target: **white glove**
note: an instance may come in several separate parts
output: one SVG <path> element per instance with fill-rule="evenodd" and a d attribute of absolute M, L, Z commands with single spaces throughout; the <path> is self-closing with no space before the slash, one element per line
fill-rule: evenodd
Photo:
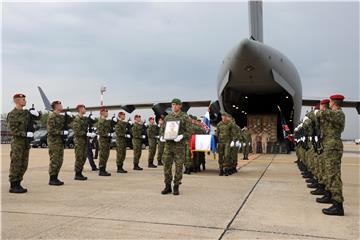
<path fill-rule="evenodd" d="M 174 140 L 175 142 L 179 142 L 183 139 L 183 135 L 178 135 Z"/>
<path fill-rule="evenodd" d="M 108 133 L 108 137 L 112 137 L 112 133 Z"/>
<path fill-rule="evenodd" d="M 132 121 L 128 121 L 129 124 L 132 125 L 133 125 Z"/>
<path fill-rule="evenodd" d="M 309 140 L 312 141 L 312 137 L 310 135 Z"/>
<path fill-rule="evenodd" d="M 238 140 L 237 142 L 236 140 L 235 145 L 237 147 L 241 146 L 241 144 Z"/>
<path fill-rule="evenodd" d="M 33 109 L 29 111 L 30 113 L 31 114 L 36 117 L 37 117 L 39 116 L 39 112 L 34 109 Z"/>
<path fill-rule="evenodd" d="M 314 114 L 316 115 L 319 111 L 317 108 L 315 111 L 314 109 Z"/>
<path fill-rule="evenodd" d="M 161 138 L 159 136 L 155 136 L 156 140 L 157 139 Z"/>
<path fill-rule="evenodd" d="M 235 142 L 233 141 L 230 143 L 230 147 L 234 147 L 235 146 Z"/>
<path fill-rule="evenodd" d="M 166 141 L 162 135 L 160 138 L 160 142 L 166 142 Z"/>
<path fill-rule="evenodd" d="M 73 117 L 74 116 L 72 112 L 68 111 L 67 110 L 66 115 L 70 116 L 68 117 Z"/>
<path fill-rule="evenodd" d="M 66 130 L 64 130 L 62 133 L 62 135 L 66 136 L 70 133 Z"/>
<path fill-rule="evenodd" d="M 244 143 L 243 145 L 246 146 L 248 144 Z"/>
<path fill-rule="evenodd" d="M 249 143 L 248 143 L 250 147 L 251 145 L 250 141 Z"/>
<path fill-rule="evenodd" d="M 88 132 L 87 135 L 87 137 L 94 138 L 96 135 L 96 133 L 92 132 L 93 133 Z"/>
<path fill-rule="evenodd" d="M 109 135 L 112 137 L 116 137 L 116 133 L 114 132 Z"/>
<path fill-rule="evenodd" d="M 147 137 L 144 135 L 142 135 L 141 138 L 144 139 Z"/>
<path fill-rule="evenodd" d="M 27 136 L 25 137 L 29 138 L 33 138 L 34 137 L 34 133 L 32 132 L 27 132 Z"/>
<path fill-rule="evenodd" d="M 93 120 L 95 120 L 95 116 L 93 114 L 89 114 L 91 115 L 89 116 L 91 120 L 95 121 Z"/>
<path fill-rule="evenodd" d="M 304 122 L 308 119 L 309 119 L 306 115 L 303 119 L 303 123 Z"/>
<path fill-rule="evenodd" d="M 112 121 L 116 123 L 117 123 L 118 119 L 116 118 L 112 118 Z"/>
<path fill-rule="evenodd" d="M 127 138 L 131 138 L 131 135 L 129 134 L 125 134 L 126 139 Z"/>

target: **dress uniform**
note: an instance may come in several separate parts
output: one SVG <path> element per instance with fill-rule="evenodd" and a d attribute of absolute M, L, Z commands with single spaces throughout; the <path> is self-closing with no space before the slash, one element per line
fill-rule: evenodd
<path fill-rule="evenodd" d="M 16 105 L 16 106 L 7 116 L 7 124 L 11 132 L 12 137 L 11 144 L 11 149 L 10 156 L 11 160 L 10 165 L 10 171 L 9 175 L 10 187 L 9 192 L 14 193 L 23 193 L 27 192 L 27 189 L 22 187 L 20 184 L 27 169 L 28 165 L 30 145 L 30 142 L 33 138 L 34 133 L 29 128 L 32 123 L 31 119 L 38 120 L 40 117 L 40 115 L 35 109 L 25 110 L 22 108 L 26 105 L 25 94 L 16 94 L 12 97 Z"/>

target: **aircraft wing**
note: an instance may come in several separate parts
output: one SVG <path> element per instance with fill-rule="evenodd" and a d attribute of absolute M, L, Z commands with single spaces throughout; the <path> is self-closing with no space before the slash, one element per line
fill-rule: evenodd
<path fill-rule="evenodd" d="M 360 100 L 345 100 L 347 101 L 343 101 L 343 106 L 341 107 L 348 108 L 356 108 L 356 109 L 359 115 L 360 113 Z M 320 100 L 314 99 L 303 99 L 302 101 L 302 105 L 305 106 L 314 106 L 320 102 Z"/>
<path fill-rule="evenodd" d="M 87 111 L 98 111 L 103 107 L 105 107 L 109 110 L 123 110 L 131 114 L 134 110 L 139 109 L 153 109 L 156 114 L 161 115 L 165 113 L 167 109 L 171 107 L 171 102 L 155 102 L 153 103 L 139 103 L 133 104 L 115 105 L 93 106 L 86 106 Z M 211 102 L 210 100 L 206 100 L 202 101 L 183 101 L 183 105 L 182 110 L 186 112 L 192 107 L 209 107 L 209 106 Z M 76 109 L 74 108 L 69 108 L 68 111 L 76 111 Z"/>

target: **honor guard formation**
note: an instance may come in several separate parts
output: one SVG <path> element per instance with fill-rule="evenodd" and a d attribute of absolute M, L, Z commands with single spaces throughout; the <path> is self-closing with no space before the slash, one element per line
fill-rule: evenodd
<path fill-rule="evenodd" d="M 319 104 L 315 106 L 313 110 L 307 113 L 302 122 L 295 128 L 294 133 L 296 154 L 298 158 L 296 162 L 307 184 L 307 187 L 313 189 L 310 194 L 323 196 L 316 198 L 316 202 L 323 204 L 333 204 L 328 208 L 323 208 L 322 213 L 329 215 L 337 215 L 344 216 L 341 174 L 341 160 L 343 152 L 343 144 L 341 140 L 341 134 L 344 130 L 345 124 L 345 115 L 341 108 L 345 96 L 339 95 L 334 95 L 327 99 L 321 100 Z"/>
<path fill-rule="evenodd" d="M 199 172 L 205 170 L 205 151 L 192 151 L 191 142 L 193 135 L 205 135 L 210 133 L 210 129 L 195 116 L 188 115 L 182 111 L 182 101 L 176 98 L 171 101 L 172 112 L 165 116 L 161 116 L 157 119 L 150 117 L 146 126 L 143 122 L 140 115 L 135 115 L 133 121 L 126 121 L 126 112 L 120 111 L 117 116 L 109 117 L 108 109 L 104 107 L 100 109 L 100 116 L 98 120 L 91 113 L 86 116 L 86 108 L 84 104 L 80 104 L 75 107 L 78 113 L 75 117 L 71 112 L 64 110 L 61 101 L 55 101 L 51 103 L 52 110 L 48 116 L 47 123 L 49 160 L 49 185 L 54 186 L 64 185 L 59 176 L 64 157 L 64 144 L 71 129 L 74 133 L 75 153 L 74 169 L 75 175 L 73 180 L 84 181 L 88 178 L 82 174 L 87 157 L 93 171 L 99 171 L 98 176 L 112 176 L 107 170 L 107 163 L 110 153 L 112 138 L 116 139 L 116 160 L 117 174 L 127 174 L 124 165 L 128 143 L 131 141 L 134 154 L 133 161 L 133 171 L 140 171 L 144 169 L 139 165 L 145 139 L 149 144 L 148 168 L 156 168 L 163 165 L 164 181 L 165 187 L 160 193 L 178 195 L 183 175 Z M 298 166 L 309 187 L 314 189 L 309 193 L 323 197 L 316 198 L 316 202 L 324 204 L 333 204 L 328 208 L 324 208 L 323 213 L 329 215 L 344 215 L 341 174 L 341 161 L 343 150 L 341 138 L 345 123 L 345 116 L 341 108 L 344 97 L 340 95 L 334 95 L 327 99 L 322 100 L 314 109 L 307 113 L 303 120 L 294 130 L 294 140 Z M 7 122 L 12 134 L 11 149 L 11 158 L 9 179 L 10 183 L 10 193 L 24 193 L 28 190 L 20 185 L 28 166 L 30 143 L 34 136 L 36 122 L 41 118 L 41 113 L 32 108 L 24 109 L 26 105 L 26 96 L 22 94 L 16 94 L 12 97 L 16 107 L 7 115 Z M 230 114 L 222 111 L 221 120 L 216 126 L 215 134 L 216 150 L 218 154 L 219 176 L 228 176 L 237 172 L 238 152 L 243 152 L 243 160 L 248 160 L 249 154 L 252 150 L 252 137 L 247 127 L 241 129 Z M 99 150 L 99 169 L 94 161 L 97 157 L 97 152 L 93 153 L 93 147 Z M 157 165 L 153 164 L 156 157 Z"/>

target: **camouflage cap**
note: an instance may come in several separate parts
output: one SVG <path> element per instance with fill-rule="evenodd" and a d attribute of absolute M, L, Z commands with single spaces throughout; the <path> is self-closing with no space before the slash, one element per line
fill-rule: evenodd
<path fill-rule="evenodd" d="M 179 105 L 183 104 L 182 103 L 180 99 L 176 98 L 175 98 L 171 101 L 172 105 L 173 103 Z"/>

